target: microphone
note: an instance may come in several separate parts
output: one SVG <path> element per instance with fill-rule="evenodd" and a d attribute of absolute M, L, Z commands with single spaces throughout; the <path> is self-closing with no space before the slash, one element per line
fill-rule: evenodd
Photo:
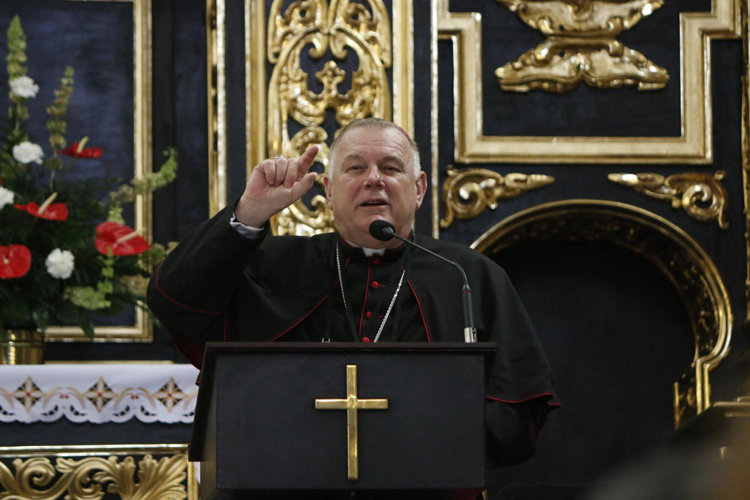
<path fill-rule="evenodd" d="M 396 235 L 394 226 L 386 220 L 379 219 L 372 222 L 369 227 L 369 233 L 376 239 L 380 241 L 389 241 Z"/>
<path fill-rule="evenodd" d="M 400 240 L 428 253 L 433 256 L 457 268 L 461 274 L 463 281 L 463 293 L 464 337 L 466 343 L 475 343 L 477 340 L 473 320 L 471 293 L 467 277 L 463 269 L 459 264 L 440 255 L 397 234 L 394 227 L 390 222 L 378 219 L 372 222 L 369 228 L 370 235 L 380 241 L 388 241 L 395 237 Z"/>

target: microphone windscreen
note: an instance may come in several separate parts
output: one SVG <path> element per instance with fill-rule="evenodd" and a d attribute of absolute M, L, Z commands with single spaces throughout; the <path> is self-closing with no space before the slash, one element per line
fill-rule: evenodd
<path fill-rule="evenodd" d="M 370 224 L 369 229 L 369 233 L 376 239 L 380 241 L 387 241 L 393 238 L 393 234 L 395 233 L 395 228 L 392 224 L 387 221 L 383 220 L 375 220 Z"/>

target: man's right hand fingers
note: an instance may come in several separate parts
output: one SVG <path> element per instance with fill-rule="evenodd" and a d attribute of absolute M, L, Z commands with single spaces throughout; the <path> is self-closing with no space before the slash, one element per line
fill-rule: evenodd
<path fill-rule="evenodd" d="M 309 170 L 310 166 L 313 164 L 316 157 L 320 149 L 319 145 L 313 145 L 308 148 L 299 158 L 298 170 L 297 179 L 302 180 Z"/>
<path fill-rule="evenodd" d="M 298 167 L 299 163 L 297 159 L 290 159 L 287 164 L 287 169 L 285 177 L 283 183 L 284 187 L 292 187 L 293 184 L 298 181 Z"/>
<path fill-rule="evenodd" d="M 274 185 L 276 172 L 275 171 L 275 164 L 273 160 L 268 159 L 261 162 L 256 168 L 260 168 L 261 172 L 264 174 L 267 184 Z"/>
<path fill-rule="evenodd" d="M 311 189 L 317 176 L 316 172 L 312 172 L 307 174 L 303 177 L 301 181 L 295 183 L 292 189 L 292 197 L 295 202 L 302 197 L 306 193 Z"/>
<path fill-rule="evenodd" d="M 287 172 L 288 160 L 285 158 L 279 158 L 274 161 L 275 165 L 275 179 L 273 185 L 275 186 L 279 186 L 283 184 L 285 180 Z"/>

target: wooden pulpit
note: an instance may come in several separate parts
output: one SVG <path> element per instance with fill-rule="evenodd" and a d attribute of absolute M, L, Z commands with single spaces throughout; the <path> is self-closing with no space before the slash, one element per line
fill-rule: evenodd
<path fill-rule="evenodd" d="M 439 492 L 472 489 L 481 491 L 485 486 L 485 381 L 495 347 L 494 343 L 465 344 L 461 343 L 207 343 L 189 454 L 190 461 L 201 461 L 201 499 L 246 498 L 370 498 L 387 493 L 392 498 L 400 494 Z"/>

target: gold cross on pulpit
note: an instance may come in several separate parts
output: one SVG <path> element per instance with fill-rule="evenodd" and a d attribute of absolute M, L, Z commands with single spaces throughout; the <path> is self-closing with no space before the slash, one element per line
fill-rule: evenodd
<path fill-rule="evenodd" d="M 358 410 L 367 410 L 388 409 L 388 399 L 358 399 L 357 394 L 357 365 L 346 365 L 346 371 L 347 399 L 315 399 L 315 410 L 347 410 L 347 416 L 348 466 L 348 481 L 358 481 Z"/>

